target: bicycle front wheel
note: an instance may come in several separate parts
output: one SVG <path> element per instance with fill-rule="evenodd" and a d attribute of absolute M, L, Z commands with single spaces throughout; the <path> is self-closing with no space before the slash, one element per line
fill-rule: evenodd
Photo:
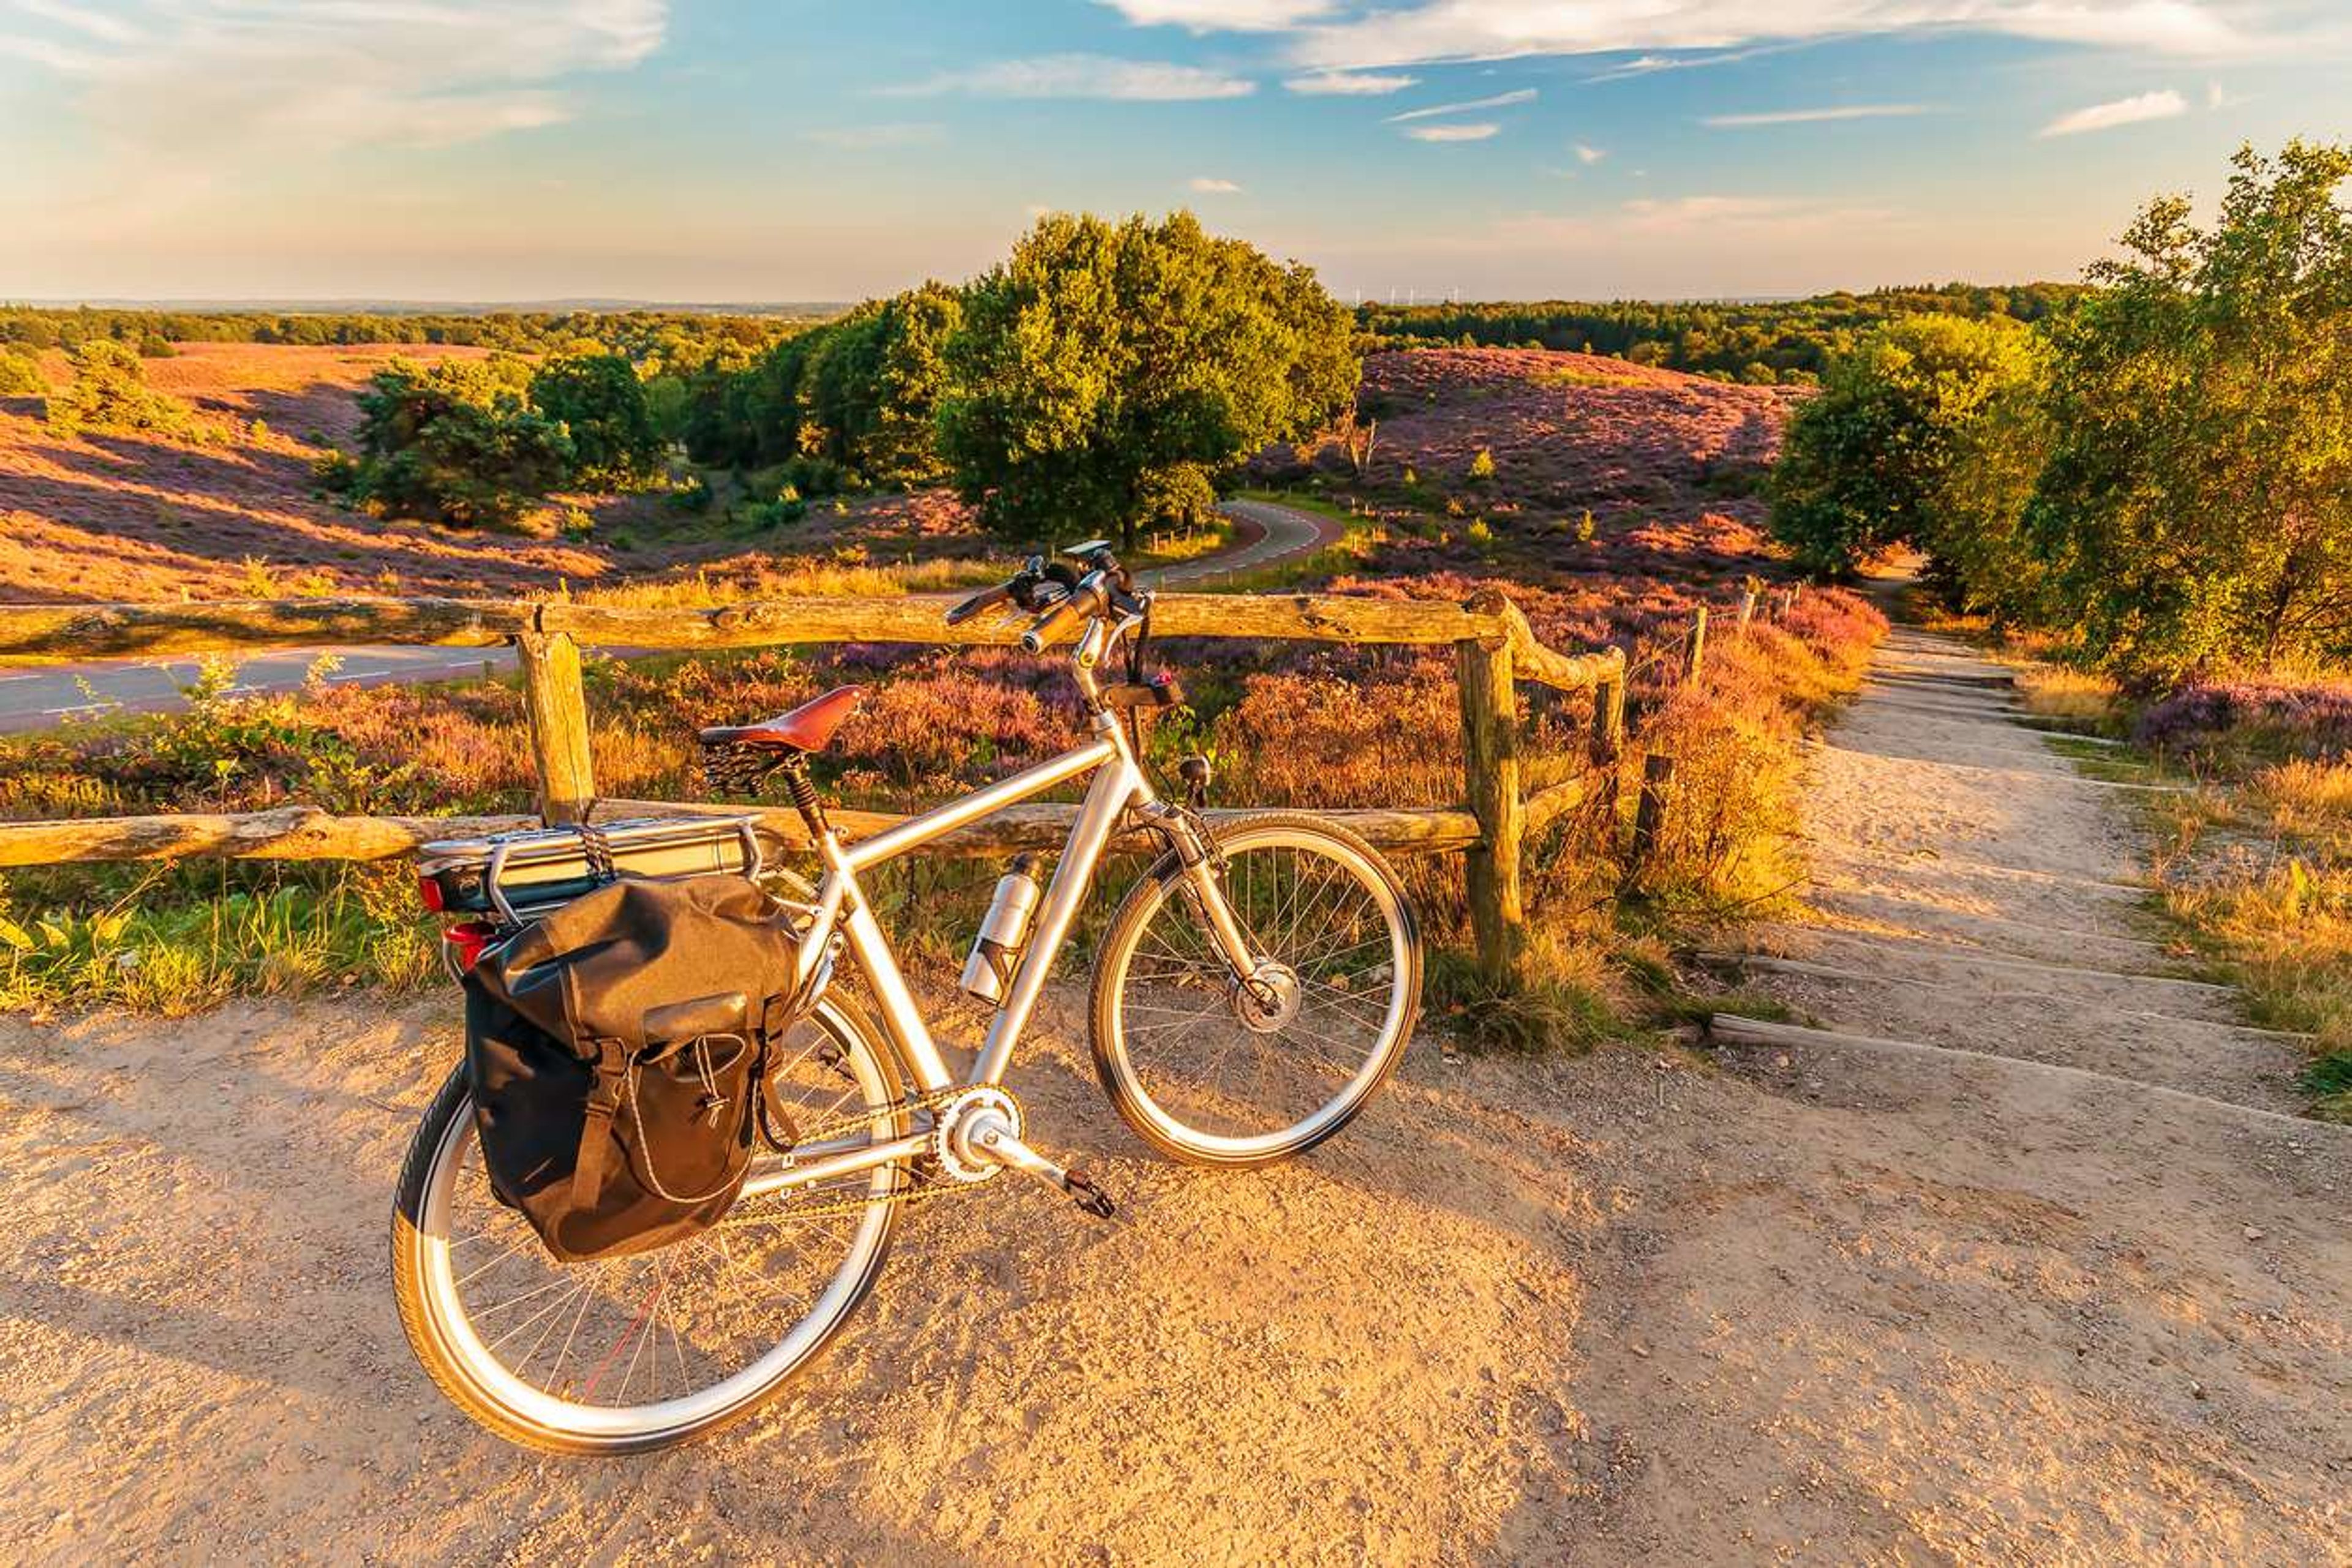
<path fill-rule="evenodd" d="M 743 1198 L 710 1230 L 651 1252 L 578 1264 L 554 1261 L 520 1215 L 497 1200 L 481 1163 L 468 1078 L 461 1063 L 427 1110 L 403 1171 L 393 1225 L 393 1278 L 402 1323 L 423 1365 L 451 1400 L 489 1431 L 525 1446 L 556 1452 L 620 1454 L 659 1448 L 707 1434 L 759 1406 L 822 1351 L 874 1284 L 886 1257 L 897 1207 L 891 1194 L 909 1178 L 903 1164 L 887 1164 L 819 1185 L 777 1188 L 772 1179 L 784 1162 L 764 1152 L 754 1163 Z M 776 1044 L 765 1087 L 772 1112 L 802 1130 L 849 1124 L 877 1143 L 900 1135 L 906 1121 L 897 1075 L 872 1024 L 843 1000 L 830 996 Z"/>
<path fill-rule="evenodd" d="M 1098 1077 L 1121 1115 L 1146 1142 L 1171 1158 L 1200 1164 L 1249 1167 L 1301 1154 L 1347 1125 L 1389 1077 L 1410 1038 L 1418 1015 L 1423 953 L 1412 909 L 1391 868 L 1360 837 L 1308 815 L 1269 812 L 1241 818 L 1218 833 L 1217 891 L 1254 951 L 1255 973 L 1238 975 L 1212 931 L 1211 911 L 1171 856 L 1129 892 L 1112 920 L 1094 973 L 1090 1036 Z"/>

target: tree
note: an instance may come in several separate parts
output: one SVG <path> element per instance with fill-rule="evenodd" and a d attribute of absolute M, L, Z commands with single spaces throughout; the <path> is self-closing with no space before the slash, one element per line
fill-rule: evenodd
<path fill-rule="evenodd" d="M 530 378 L 528 397 L 539 415 L 563 426 L 572 449 L 573 462 L 570 483 L 590 489 L 618 489 L 643 482 L 661 468 L 665 448 L 646 389 L 627 355 L 590 350 L 547 360 Z"/>
<path fill-rule="evenodd" d="M 104 337 L 83 340 L 70 353 L 73 379 L 64 394 L 49 398 L 48 421 L 62 431 L 172 431 L 185 428 L 191 411 L 177 400 L 154 393 L 145 385 L 139 358 L 131 346 Z"/>
<path fill-rule="evenodd" d="M 1917 314 L 1888 325 L 1830 363 L 1822 390 L 1791 419 L 1772 479 L 1771 527 L 1809 568 L 1843 573 L 1888 545 L 1909 542 L 1935 556 L 1946 584 L 1966 595 L 1956 573 L 2000 541 L 2011 539 L 2036 468 L 2029 461 L 2021 476 L 2009 464 L 2018 454 L 1986 442 L 1989 419 L 2020 439 L 2041 378 L 2038 349 L 2031 331 L 2001 317 L 1975 321 L 1942 314 Z"/>
<path fill-rule="evenodd" d="M 49 391 L 47 381 L 38 363 L 32 355 L 0 349 L 0 396 L 46 396 Z"/>
<path fill-rule="evenodd" d="M 2123 237 L 2126 258 L 2090 269 L 2100 290 L 2057 334 L 2051 405 L 2055 442 L 2027 521 L 2071 619 L 2109 667 L 2140 682 L 2165 682 L 2200 666 L 2352 650 L 2352 219 L 2336 194 L 2352 173 L 2352 149 L 2296 142 L 2270 161 L 2243 147 L 2213 227 L 2195 227 L 2186 197 L 2164 197 L 2147 206 Z"/>
<path fill-rule="evenodd" d="M 1041 220 L 1004 262 L 973 283 L 964 298 L 963 328 L 949 343 L 950 388 L 939 409 L 940 448 L 960 489 L 1000 531 L 1030 540 L 1063 540 L 1097 532 L 1131 542 L 1160 507 L 1198 500 L 1213 473 L 1274 440 L 1301 437 L 1352 406 L 1357 374 L 1349 317 L 1302 267 L 1281 268 L 1245 243 L 1209 237 L 1188 212 L 1157 222 L 1058 216 Z"/>
<path fill-rule="evenodd" d="M 360 396 L 362 458 L 347 470 L 347 490 L 353 500 L 373 502 L 394 511 L 471 527 L 509 523 L 528 503 L 564 484 L 574 470 L 574 450 L 563 426 L 530 407 L 525 395 L 532 376 L 525 363 L 495 354 L 485 361 L 445 360 L 425 367 L 398 359 L 378 373 Z"/>
<path fill-rule="evenodd" d="M 961 294 L 941 283 L 932 282 L 891 299 L 883 308 L 875 338 L 871 390 L 848 419 L 848 460 L 868 484 L 882 488 L 906 488 L 939 482 L 947 472 L 937 449 L 937 414 L 949 385 L 948 345 L 962 321 Z"/>

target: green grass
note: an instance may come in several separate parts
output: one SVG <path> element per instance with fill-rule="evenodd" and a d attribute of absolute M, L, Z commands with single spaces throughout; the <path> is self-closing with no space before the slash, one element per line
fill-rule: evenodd
<path fill-rule="evenodd" d="M 35 1012 L 110 1004 L 170 1016 L 195 1012 L 235 994 L 298 995 L 356 984 L 414 989 L 437 974 L 437 936 L 416 901 L 406 868 L 320 866 L 280 872 L 220 869 L 213 889 L 162 890 L 164 883 L 204 877 L 205 872 L 152 871 L 110 905 L 79 915 L 56 907 L 35 913 L 0 903 L 0 1010 Z"/>

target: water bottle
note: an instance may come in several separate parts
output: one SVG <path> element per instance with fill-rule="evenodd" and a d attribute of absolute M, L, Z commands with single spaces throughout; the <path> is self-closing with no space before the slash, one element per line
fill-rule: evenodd
<path fill-rule="evenodd" d="M 1025 853 L 1017 857 L 999 882 L 976 935 L 961 975 L 961 985 L 967 994 L 990 1004 L 1000 1004 L 1021 954 L 1041 892 L 1034 875 L 1037 857 Z"/>

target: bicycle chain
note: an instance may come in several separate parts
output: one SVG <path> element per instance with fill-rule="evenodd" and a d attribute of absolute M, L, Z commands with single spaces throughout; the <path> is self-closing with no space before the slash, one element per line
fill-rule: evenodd
<path fill-rule="evenodd" d="M 894 1176 L 904 1171 L 904 1179 L 881 1194 L 870 1193 L 788 1207 L 786 1211 L 794 1221 L 861 1212 L 875 1204 L 908 1205 L 955 1193 L 973 1190 L 983 1183 L 926 1177 L 906 1167 L 894 1167 Z M 966 1084 L 907 1095 L 888 1108 L 910 1117 L 919 1111 L 940 1109 L 978 1086 Z M 878 1108 L 870 1108 L 859 1113 L 842 1116 L 817 1125 L 796 1140 L 796 1144 L 816 1142 L 869 1126 Z M 1017 1118 L 1021 1108 L 1011 1089 L 993 1086 L 1013 1102 Z"/>

